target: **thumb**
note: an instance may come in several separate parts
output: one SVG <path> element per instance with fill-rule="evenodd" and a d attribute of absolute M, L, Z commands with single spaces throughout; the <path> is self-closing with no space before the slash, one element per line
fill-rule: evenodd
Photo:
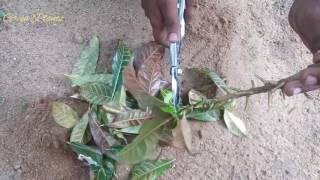
<path fill-rule="evenodd" d="M 320 64 L 320 50 L 319 50 L 315 52 L 313 56 L 313 60 L 314 64 Z"/>
<path fill-rule="evenodd" d="M 177 0 L 164 0 L 161 4 L 160 9 L 161 7 L 161 12 L 163 16 L 165 25 L 167 30 L 167 39 L 168 43 L 170 43 L 177 42 L 179 39 L 179 29 L 180 29 L 178 17 L 177 12 Z"/>

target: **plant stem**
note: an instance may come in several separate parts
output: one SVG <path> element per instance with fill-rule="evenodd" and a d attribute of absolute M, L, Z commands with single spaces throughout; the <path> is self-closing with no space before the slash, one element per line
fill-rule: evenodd
<path fill-rule="evenodd" d="M 280 80 L 275 82 L 269 81 L 267 81 L 261 78 L 259 78 L 264 84 L 264 86 L 253 88 L 246 90 L 241 90 L 237 92 L 228 94 L 217 98 L 216 101 L 226 101 L 230 99 L 234 99 L 242 97 L 248 97 L 256 94 L 265 93 L 272 93 L 275 91 L 284 87 L 286 83 L 295 80 L 299 80 L 300 72 L 296 74 Z M 303 88 L 303 92 L 308 92 L 320 88 L 320 85 L 317 85 L 306 88 Z"/>

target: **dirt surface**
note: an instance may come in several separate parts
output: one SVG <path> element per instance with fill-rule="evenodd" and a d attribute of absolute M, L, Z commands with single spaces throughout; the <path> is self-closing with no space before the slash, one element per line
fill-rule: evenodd
<path fill-rule="evenodd" d="M 6 97 L 6 101 L 0 108 L 0 180 L 15 179 L 55 180 L 60 179 L 88 179 L 88 172 L 71 152 L 65 143 L 68 133 L 54 124 L 48 115 L 48 108 L 51 101 L 72 95 L 72 90 L 64 75 L 69 73 L 88 39 L 97 33 L 102 41 L 100 69 L 109 68 L 115 40 L 124 38 L 132 48 L 136 48 L 151 39 L 150 27 L 138 1 L 126 0 L 119 1 L 111 0 L 84 1 L 74 0 L 27 0 L 23 1 L 13 0 L 0 0 L 0 9 L 18 16 L 29 16 L 40 12 L 48 15 L 65 17 L 64 23 L 19 23 L 7 22 L 0 24 L 0 73 L 0 96 Z M 320 128 L 320 98 L 319 93 L 314 93 L 311 100 L 301 96 L 283 99 L 277 92 L 273 97 L 272 107 L 268 108 L 267 95 L 259 95 L 251 98 L 248 109 L 244 110 L 244 100 L 238 102 L 238 113 L 246 123 L 249 131 L 248 137 L 238 138 L 227 131 L 222 122 L 207 124 L 193 124 L 195 155 L 190 155 L 184 151 L 166 148 L 162 155 L 167 158 L 176 158 L 174 169 L 160 179 L 204 179 L 233 179 L 237 180 L 256 179 L 280 179 L 315 180 L 320 178 L 320 142 L 319 138 Z M 276 0 L 243 0 L 239 1 L 229 0 L 198 0 L 193 24 L 188 27 L 183 66 L 195 66 L 208 67 L 222 73 L 233 87 L 249 88 L 255 73 L 267 79 L 276 80 L 294 73 L 311 63 L 311 56 L 288 24 L 287 17 L 292 1 Z M 25 110 L 22 98 L 30 104 Z M 201 129 L 202 139 L 198 136 Z"/>

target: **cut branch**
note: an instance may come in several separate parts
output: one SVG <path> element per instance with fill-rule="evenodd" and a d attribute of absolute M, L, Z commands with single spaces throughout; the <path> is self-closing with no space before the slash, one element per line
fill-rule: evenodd
<path fill-rule="evenodd" d="M 287 83 L 294 80 L 299 80 L 299 78 L 300 72 L 296 74 L 286 78 L 280 80 L 275 82 L 267 81 L 263 80 L 264 82 L 264 86 L 256 87 L 246 90 L 241 90 L 237 92 L 228 94 L 217 98 L 216 100 L 219 101 L 226 101 L 230 99 L 234 99 L 242 97 L 248 97 L 256 94 L 267 93 L 271 92 L 272 93 L 277 90 L 280 89 L 282 89 L 285 85 Z M 314 85 L 303 89 L 303 92 L 308 92 L 313 90 L 320 89 L 320 85 Z"/>

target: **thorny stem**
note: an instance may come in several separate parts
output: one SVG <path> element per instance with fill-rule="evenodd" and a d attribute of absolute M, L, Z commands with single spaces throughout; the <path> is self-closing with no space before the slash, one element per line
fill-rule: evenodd
<path fill-rule="evenodd" d="M 296 74 L 280 80 L 275 82 L 268 81 L 261 79 L 259 80 L 263 81 L 264 85 L 265 86 L 256 87 L 246 90 L 241 90 L 237 92 L 228 94 L 217 98 L 216 101 L 222 102 L 220 101 L 225 101 L 242 97 L 248 97 L 256 94 L 267 93 L 272 93 L 277 90 L 283 88 L 287 82 L 289 82 L 293 80 L 298 80 L 299 78 L 300 72 Z M 320 88 L 320 85 L 317 85 L 306 88 L 304 88 L 303 91 L 304 93 Z"/>

